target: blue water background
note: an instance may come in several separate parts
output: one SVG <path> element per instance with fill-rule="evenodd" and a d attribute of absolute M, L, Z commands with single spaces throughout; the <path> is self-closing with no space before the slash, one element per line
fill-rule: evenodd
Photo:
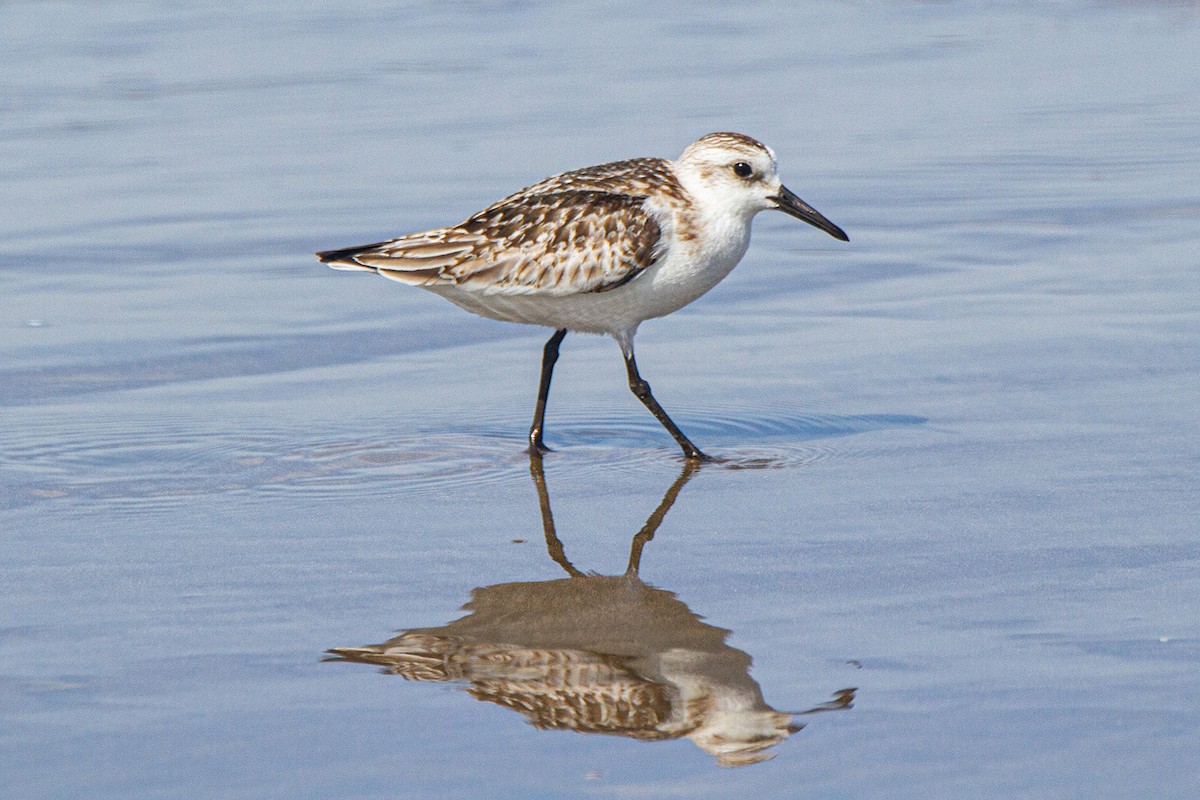
<path fill-rule="evenodd" d="M 121 3 L 0 3 L 0 735 L 0 794 L 7 798 L 328 797 L 1193 797 L 1200 782 L 1200 492 L 1200 6 L 1194 3 L 459 3 Z M 511 191 L 562 169 L 637 155 L 671 156 L 710 130 L 743 130 L 775 147 L 786 184 L 851 233 L 847 246 L 782 215 L 761 215 L 749 255 L 721 286 L 686 310 L 642 327 L 638 361 L 660 400 L 703 448 L 759 469 L 704 468 L 686 484 L 642 558 L 641 579 L 672 593 L 753 659 L 752 676 L 773 708 L 803 710 L 857 686 L 854 709 L 814 716 L 766 763 L 728 771 L 686 739 L 656 742 L 534 729 L 519 715 L 471 698 L 460 685 L 411 683 L 363 665 L 322 662 L 325 649 L 386 641 L 395 630 L 446 625 L 479 586 L 565 577 L 544 548 L 538 496 L 522 451 L 545 331 L 479 320 L 422 291 L 322 268 L 310 253 L 455 222 Z M 567 337 L 547 425 L 546 481 L 565 552 L 579 569 L 620 574 L 632 539 L 681 472 L 676 448 L 627 390 L 616 346 L 600 337 Z"/>

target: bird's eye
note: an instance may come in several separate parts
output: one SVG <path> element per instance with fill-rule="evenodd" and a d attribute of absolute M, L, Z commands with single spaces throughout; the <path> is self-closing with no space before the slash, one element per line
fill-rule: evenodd
<path fill-rule="evenodd" d="M 753 173 L 753 168 L 746 162 L 740 161 L 733 164 L 733 170 L 736 175 L 741 178 L 749 178 Z"/>

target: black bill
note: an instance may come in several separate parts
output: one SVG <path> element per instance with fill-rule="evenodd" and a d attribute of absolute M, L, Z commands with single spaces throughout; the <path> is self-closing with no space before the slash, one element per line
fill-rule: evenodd
<path fill-rule="evenodd" d="M 826 232 L 832 236 L 842 241 L 849 241 L 847 234 L 839 227 L 833 223 L 785 187 L 781 186 L 778 195 L 767 198 L 776 202 L 778 209 L 784 212 Z"/>

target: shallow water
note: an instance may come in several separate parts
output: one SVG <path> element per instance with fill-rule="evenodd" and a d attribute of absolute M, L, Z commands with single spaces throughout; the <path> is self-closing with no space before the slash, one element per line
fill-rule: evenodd
<path fill-rule="evenodd" d="M 1200 780 L 1200 539 L 1198 529 L 1200 290 L 1200 8 L 1192 3 L 1074 3 L 1010 8 L 978 3 L 793 4 L 338 4 L 301 12 L 278 1 L 226 7 L 24 2 L 0 5 L 7 46 L 0 53 L 0 323 L 6 331 L 0 377 L 0 785 L 5 797 L 751 796 L 884 797 L 1192 797 Z M 699 445 L 730 460 L 689 473 L 659 425 L 629 396 L 616 346 L 597 337 L 568 336 L 554 381 L 543 471 L 522 452 L 545 332 L 477 319 L 421 291 L 321 268 L 310 253 L 455 221 L 508 192 L 562 169 L 635 155 L 674 155 L 700 133 L 741 129 L 775 146 L 786 183 L 851 234 L 846 246 L 781 215 L 761 215 L 746 261 L 708 297 L 640 331 L 639 363 L 663 404 Z M 391 642 L 391 662 L 369 648 Z"/>

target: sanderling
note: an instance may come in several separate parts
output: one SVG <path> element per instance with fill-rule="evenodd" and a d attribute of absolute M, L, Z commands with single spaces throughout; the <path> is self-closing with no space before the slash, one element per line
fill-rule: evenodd
<path fill-rule="evenodd" d="M 623 352 L 630 389 L 676 440 L 688 460 L 710 460 L 671 420 L 637 370 L 632 339 L 642 321 L 667 315 L 696 300 L 728 275 L 748 249 L 752 218 L 762 210 L 780 210 L 847 242 L 846 233 L 781 184 L 773 150 L 749 136 L 727 132 L 708 134 L 687 147 L 678 159 L 638 158 L 574 170 L 545 179 L 498 202 L 454 226 L 410 234 L 379 243 L 320 252 L 315 255 L 335 269 L 366 271 L 433 291 L 468 311 L 493 319 L 555 328 L 545 346 L 535 414 L 528 436 L 531 452 L 544 452 L 543 425 L 553 368 L 567 330 L 612 335 Z"/>

